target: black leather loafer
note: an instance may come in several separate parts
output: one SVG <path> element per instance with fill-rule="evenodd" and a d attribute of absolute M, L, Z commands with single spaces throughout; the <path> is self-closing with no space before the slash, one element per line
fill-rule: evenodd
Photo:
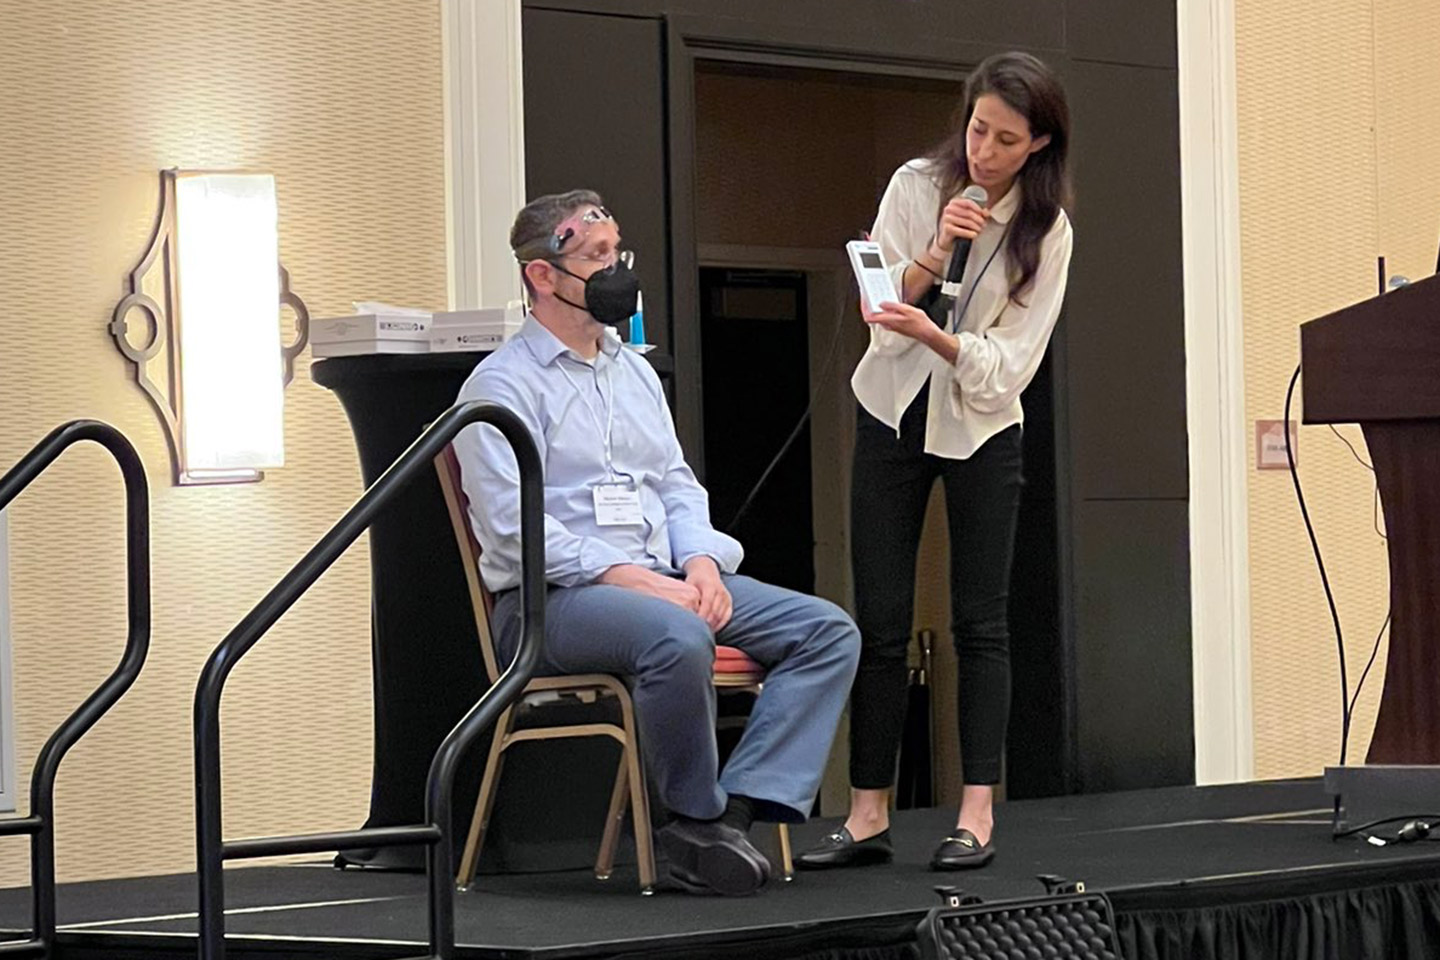
<path fill-rule="evenodd" d="M 862 841 L 856 841 L 848 830 L 843 826 L 837 831 L 827 836 L 794 859 L 794 865 L 800 869 L 814 870 L 888 863 L 893 859 L 893 850 L 888 829 Z"/>
<path fill-rule="evenodd" d="M 680 888 L 692 893 L 708 893 L 729 896 L 743 896 L 757 892 L 769 879 L 770 869 L 768 862 L 739 830 L 718 822 L 697 821 L 678 818 L 658 831 L 657 837 L 669 861 L 671 878 Z"/>
<path fill-rule="evenodd" d="M 967 829 L 957 829 L 941 843 L 931 860 L 931 869 L 942 871 L 962 870 L 983 867 L 993 859 L 995 852 L 993 842 L 981 845 L 975 835 Z"/>

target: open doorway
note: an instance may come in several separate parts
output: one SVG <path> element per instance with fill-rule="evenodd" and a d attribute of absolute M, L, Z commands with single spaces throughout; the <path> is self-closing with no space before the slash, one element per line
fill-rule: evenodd
<path fill-rule="evenodd" d="M 848 379 L 867 343 L 843 246 L 872 223 L 878 201 L 893 170 L 942 138 L 961 94 L 958 83 L 696 60 L 695 94 L 696 232 L 699 256 L 706 479 L 718 524 L 725 525 L 810 403 L 811 422 L 757 498 L 737 534 L 747 548 L 746 572 L 814 592 L 851 608 L 848 541 L 849 479 L 855 412 Z M 1048 358 L 1024 399 L 1027 486 L 1021 509 L 1012 600 L 1015 695 L 1005 788 L 1011 798 L 1062 793 L 1068 736 L 1064 722 L 1064 663 L 1060 645 L 1053 366 Z M 953 654 L 949 642 L 948 552 L 942 491 L 936 486 L 917 563 L 915 630 L 930 629 L 937 636 L 933 736 L 936 802 L 958 801 L 959 773 Z M 844 737 L 821 799 L 828 812 L 844 805 Z"/>
<path fill-rule="evenodd" d="M 747 546 L 746 573 L 770 583 L 807 593 L 815 590 L 811 443 L 808 423 L 804 423 L 810 390 L 806 275 L 801 271 L 702 267 L 700 285 L 705 417 L 705 460 L 713 521 Z"/>

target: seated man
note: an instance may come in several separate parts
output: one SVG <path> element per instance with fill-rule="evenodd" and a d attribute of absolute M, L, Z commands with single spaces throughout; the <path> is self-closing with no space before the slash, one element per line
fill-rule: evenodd
<path fill-rule="evenodd" d="M 771 867 L 745 836 L 753 818 L 801 822 L 809 813 L 856 666 L 860 636 L 845 612 L 828 602 L 737 575 L 742 546 L 710 525 L 708 496 L 684 460 L 658 376 L 641 356 L 622 347 L 611 325 L 633 314 L 639 286 L 615 222 L 592 191 L 537 198 L 518 213 L 509 238 L 531 300 L 530 316 L 512 339 L 477 366 L 459 393 L 459 401 L 492 401 L 514 411 L 529 428 L 544 464 L 547 603 L 544 673 L 604 672 L 631 677 L 645 762 L 673 819 L 657 833 L 677 885 L 692 892 L 746 895 L 764 885 Z M 476 424 L 455 440 L 475 533 L 483 549 L 481 574 L 495 597 L 497 655 L 508 663 L 517 648 L 520 568 L 518 470 L 511 450 L 495 428 Z M 739 648 L 767 669 L 766 682 L 741 740 L 721 773 L 717 757 L 713 665 L 716 642 Z"/>

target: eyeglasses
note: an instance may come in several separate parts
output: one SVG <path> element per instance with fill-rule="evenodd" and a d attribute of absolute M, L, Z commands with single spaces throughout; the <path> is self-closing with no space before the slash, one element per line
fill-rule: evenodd
<path fill-rule="evenodd" d="M 516 260 L 522 265 L 539 260 L 555 263 L 565 260 L 571 260 L 598 263 L 607 268 L 621 262 L 628 268 L 633 267 L 634 253 L 619 246 L 620 235 L 615 227 L 613 217 L 605 207 L 591 206 L 573 214 L 554 228 L 554 232 L 518 246 L 515 251 Z M 613 235 L 609 250 L 603 254 L 565 253 L 566 250 L 578 251 L 584 247 L 595 227 L 606 227 Z"/>
<path fill-rule="evenodd" d="M 602 269 L 611 267 L 618 263 L 623 265 L 628 269 L 633 268 L 634 258 L 634 250 L 626 249 L 613 249 L 604 255 L 568 255 L 562 254 L 548 259 L 555 260 L 571 260 L 598 263 L 602 264 Z"/>

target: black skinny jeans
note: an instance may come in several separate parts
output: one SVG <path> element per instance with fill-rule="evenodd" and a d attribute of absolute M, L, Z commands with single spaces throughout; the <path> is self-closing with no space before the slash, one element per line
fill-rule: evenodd
<path fill-rule="evenodd" d="M 1011 684 L 1007 603 L 1022 476 L 1021 427 L 1016 424 L 989 439 L 967 460 L 950 459 L 924 453 L 928 388 L 921 391 L 902 417 L 900 435 L 859 408 L 852 488 L 852 564 L 858 624 L 862 638 L 861 659 L 850 699 L 850 785 L 864 790 L 893 785 L 907 699 L 907 653 L 913 618 L 915 565 L 929 495 L 937 477 L 943 481 L 949 526 L 952 633 L 958 661 L 958 719 L 964 783 L 972 785 L 996 784 L 1000 779 L 1010 704 Z"/>

